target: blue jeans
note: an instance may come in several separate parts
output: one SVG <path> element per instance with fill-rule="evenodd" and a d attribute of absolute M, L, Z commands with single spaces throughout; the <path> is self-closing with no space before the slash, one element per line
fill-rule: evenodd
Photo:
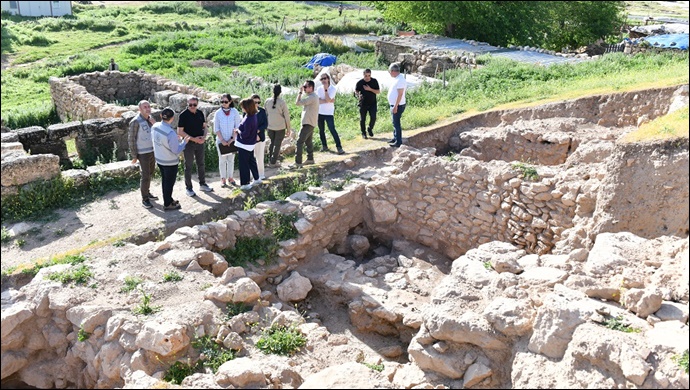
<path fill-rule="evenodd" d="M 335 144 L 337 149 L 341 149 L 341 143 L 338 134 L 335 129 L 334 120 L 334 115 L 326 115 L 318 114 L 318 122 L 319 134 L 322 146 L 323 149 L 327 148 L 327 142 L 325 134 L 325 128 L 324 123 L 328 126 L 330 132 L 334 139 Z"/>
<path fill-rule="evenodd" d="M 393 106 L 391 104 L 390 109 L 394 131 L 393 137 L 395 140 L 395 145 L 400 146 L 402 143 L 402 138 L 401 117 L 405 109 L 406 105 L 398 105 L 397 113 L 393 113 Z"/>

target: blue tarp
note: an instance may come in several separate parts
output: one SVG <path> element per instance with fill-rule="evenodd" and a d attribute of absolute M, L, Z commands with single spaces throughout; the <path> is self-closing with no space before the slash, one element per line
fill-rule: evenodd
<path fill-rule="evenodd" d="M 643 39 L 655 47 L 666 48 L 674 48 L 684 50 L 688 50 L 688 34 L 668 34 L 664 35 L 659 35 L 644 37 Z"/>
<path fill-rule="evenodd" d="M 314 70 L 314 65 L 317 64 L 323 67 L 334 65 L 336 62 L 336 56 L 326 53 L 319 53 L 314 55 L 310 61 L 305 65 L 303 67 Z"/>

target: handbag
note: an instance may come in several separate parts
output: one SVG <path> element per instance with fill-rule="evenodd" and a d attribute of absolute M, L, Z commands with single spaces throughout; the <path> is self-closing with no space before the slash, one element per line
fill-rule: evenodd
<path fill-rule="evenodd" d="M 228 146 L 226 146 L 222 144 L 218 144 L 219 150 L 220 150 L 220 154 L 223 155 L 233 153 L 237 153 L 238 149 L 233 140 Z"/>

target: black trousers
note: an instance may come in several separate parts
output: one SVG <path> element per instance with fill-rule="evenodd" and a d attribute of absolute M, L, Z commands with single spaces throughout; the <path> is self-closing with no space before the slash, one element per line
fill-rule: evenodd
<path fill-rule="evenodd" d="M 173 201 L 172 194 L 175 183 L 178 170 L 178 165 L 170 166 L 165 166 L 158 164 L 161 173 L 162 179 L 162 193 L 164 202 L 164 206 L 169 206 Z"/>
<path fill-rule="evenodd" d="M 240 181 L 241 185 L 245 185 L 250 184 L 250 173 L 252 174 L 255 180 L 259 180 L 259 176 L 257 164 L 254 153 L 238 147 L 238 157 L 240 176 Z"/>
<path fill-rule="evenodd" d="M 369 134 L 373 134 L 373 128 L 374 128 L 377 116 L 377 106 L 375 105 L 368 106 L 362 105 L 359 110 L 360 116 L 360 127 L 362 135 L 366 135 L 365 129 L 367 131 L 366 122 L 366 117 L 368 112 L 370 118 L 370 123 L 368 129 Z"/>

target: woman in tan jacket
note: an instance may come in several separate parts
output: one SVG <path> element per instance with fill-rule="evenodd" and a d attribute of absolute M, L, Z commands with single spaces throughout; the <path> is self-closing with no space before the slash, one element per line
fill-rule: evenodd
<path fill-rule="evenodd" d="M 278 166 L 278 160 L 282 143 L 285 136 L 291 136 L 290 116 L 286 102 L 278 96 L 283 92 L 279 83 L 273 86 L 273 97 L 266 100 L 264 106 L 268 119 L 268 125 L 267 130 L 270 141 L 269 150 L 269 167 L 273 168 Z"/>

